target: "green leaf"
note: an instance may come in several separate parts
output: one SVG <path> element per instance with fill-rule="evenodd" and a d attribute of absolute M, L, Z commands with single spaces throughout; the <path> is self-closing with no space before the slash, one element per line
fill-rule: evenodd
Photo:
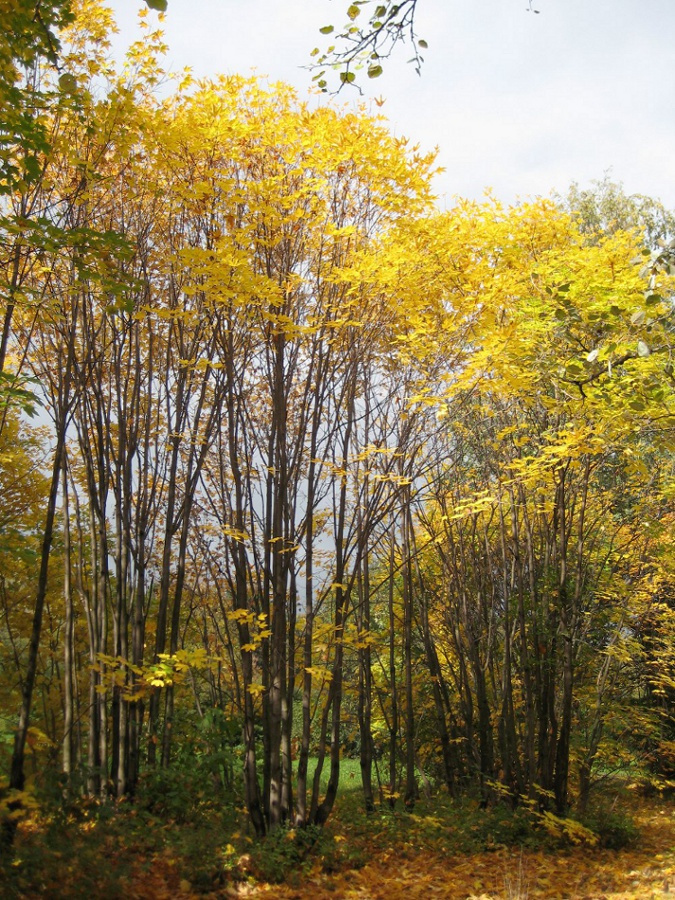
<path fill-rule="evenodd" d="M 352 4 L 347 11 L 347 15 L 350 20 L 357 18 L 360 13 L 360 9 L 358 5 Z"/>
<path fill-rule="evenodd" d="M 329 25 L 327 26 L 322 27 L 319 29 L 320 33 L 321 33 L 326 35 L 331 33 L 335 30 L 333 25 Z"/>
<path fill-rule="evenodd" d="M 42 171 L 39 160 L 34 156 L 27 156 L 24 160 L 24 180 L 29 183 L 36 181 L 40 176 Z"/>
<path fill-rule="evenodd" d="M 64 93 L 74 93 L 77 89 L 77 79 L 72 73 L 64 73 L 59 77 L 58 82 L 59 90 Z"/>
<path fill-rule="evenodd" d="M 168 7 L 168 0 L 144 0 L 149 8 L 161 12 L 166 12 Z"/>
<path fill-rule="evenodd" d="M 379 77 L 382 73 L 383 69 L 381 65 L 376 65 L 368 68 L 367 74 L 369 78 L 375 78 Z"/>
<path fill-rule="evenodd" d="M 419 40 L 418 41 L 418 46 L 424 49 L 428 49 L 428 44 L 426 40 L 421 39 Z"/>
<path fill-rule="evenodd" d="M 352 84 L 355 80 L 355 73 L 348 71 L 340 72 L 340 81 L 344 84 Z"/>

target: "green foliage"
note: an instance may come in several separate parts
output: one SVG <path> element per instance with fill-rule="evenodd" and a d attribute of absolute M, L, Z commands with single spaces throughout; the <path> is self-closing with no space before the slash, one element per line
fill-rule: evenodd
<path fill-rule="evenodd" d="M 48 105 L 46 93 L 39 87 L 41 79 L 30 77 L 35 67 L 44 62 L 53 67 L 57 67 L 60 48 L 58 31 L 73 20 L 70 0 L 10 0 L 2 4 L 2 29 L 0 33 L 0 119 L 3 123 L 0 145 L 0 195 L 9 193 L 16 188 L 34 181 L 39 177 L 41 169 L 40 158 L 50 147 L 47 124 L 40 112 Z"/>
<path fill-rule="evenodd" d="M 322 848 L 329 843 L 330 839 L 320 826 L 308 826 L 304 828 L 279 827 L 255 845 L 251 853 L 253 870 L 261 880 L 276 883 L 286 881 L 290 874 L 296 872 L 306 864 L 311 853 L 320 853 Z"/>
<path fill-rule="evenodd" d="M 176 722 L 179 730 L 171 766 L 150 768 L 140 778 L 137 796 L 138 803 L 153 814 L 181 823 L 192 820 L 208 809 L 211 802 L 216 799 L 222 804 L 234 803 L 241 789 L 241 765 L 240 726 L 225 716 L 220 709 L 212 709 L 196 723 L 187 723 L 191 716 L 181 714 Z"/>
<path fill-rule="evenodd" d="M 19 410 L 32 418 L 36 412 L 36 405 L 40 405 L 36 393 L 29 387 L 37 384 L 37 379 L 21 377 L 3 370 L 0 374 L 0 416 L 5 408 L 11 408 Z"/>
<path fill-rule="evenodd" d="M 145 773 L 140 780 L 137 791 L 137 802 L 150 813 L 183 824 L 194 812 L 195 806 L 206 797 L 206 784 L 202 778 L 196 777 L 190 769 L 181 765 L 175 765 L 165 768 L 159 767 Z"/>
<path fill-rule="evenodd" d="M 633 816 L 619 809 L 607 802 L 599 802 L 580 817 L 580 822 L 597 836 L 599 845 L 604 848 L 612 850 L 619 850 L 633 845 L 638 840 L 640 833 Z"/>
<path fill-rule="evenodd" d="M 621 230 L 626 231 L 637 229 L 643 236 L 647 247 L 654 250 L 659 240 L 665 240 L 675 235 L 675 215 L 656 199 L 640 194 L 626 195 L 621 183 L 613 182 L 607 174 L 602 179 L 594 181 L 590 188 L 582 188 L 575 182 L 571 185 L 567 195 L 561 202 L 575 216 L 581 231 L 594 240 L 599 240 L 601 236 Z"/>

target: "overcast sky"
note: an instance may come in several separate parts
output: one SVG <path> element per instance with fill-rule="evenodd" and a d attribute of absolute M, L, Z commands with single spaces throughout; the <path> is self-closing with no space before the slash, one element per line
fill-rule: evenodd
<path fill-rule="evenodd" d="M 478 199 L 488 187 L 504 202 L 565 191 L 573 180 L 585 187 L 608 171 L 628 192 L 649 194 L 675 209 L 675 0 L 539 0 L 533 4 L 540 14 L 528 10 L 528 0 L 418 0 L 418 35 L 430 44 L 420 78 L 406 61 L 411 55 L 408 47 L 400 47 L 379 79 L 364 83 L 364 101 L 386 98 L 380 111 L 388 117 L 391 129 L 428 149 L 437 146 L 444 171 L 436 183 L 440 206 L 451 206 L 455 195 Z M 170 67 L 177 71 L 188 65 L 196 76 L 255 72 L 292 83 L 303 93 L 310 91 L 312 73 L 306 70 L 312 48 L 327 40 L 317 32 L 325 24 L 341 25 L 347 4 L 344 0 L 170 0 L 165 25 Z M 121 32 L 115 47 L 126 45 L 137 36 L 135 21 L 140 0 L 113 0 Z M 339 103 L 357 99 L 356 91 L 342 92 Z"/>

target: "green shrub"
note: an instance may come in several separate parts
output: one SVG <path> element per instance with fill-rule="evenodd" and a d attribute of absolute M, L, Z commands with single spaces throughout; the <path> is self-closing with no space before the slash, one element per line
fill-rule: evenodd
<path fill-rule="evenodd" d="M 326 842 L 326 835 L 323 829 L 317 826 L 308 826 L 304 828 L 292 828 L 285 826 L 276 829 L 254 846 L 251 853 L 253 870 L 261 880 L 277 883 L 285 881 L 291 873 L 302 867 L 310 854 L 317 846 Z"/>
<path fill-rule="evenodd" d="M 597 835 L 600 846 L 607 849 L 618 850 L 629 846 L 635 842 L 639 836 L 639 830 L 631 816 L 615 809 L 598 807 L 581 818 L 582 824 Z"/>

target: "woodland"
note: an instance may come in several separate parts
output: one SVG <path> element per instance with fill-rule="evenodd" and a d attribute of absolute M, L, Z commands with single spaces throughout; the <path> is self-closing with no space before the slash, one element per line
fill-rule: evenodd
<path fill-rule="evenodd" d="M 674 217 L 657 199 L 630 195 L 608 180 L 555 197 L 505 206 L 494 196 L 438 212 L 432 191 L 435 160 L 361 109 L 251 78 L 229 76 L 202 82 L 163 71 L 163 35 L 145 15 L 145 34 L 120 64 L 110 54 L 113 16 L 100 0 L 0 0 L 5 30 L 0 38 L 0 290 L 0 886 L 16 897 L 443 897 L 523 900 L 527 897 L 661 897 L 675 889 L 675 522 Z"/>

